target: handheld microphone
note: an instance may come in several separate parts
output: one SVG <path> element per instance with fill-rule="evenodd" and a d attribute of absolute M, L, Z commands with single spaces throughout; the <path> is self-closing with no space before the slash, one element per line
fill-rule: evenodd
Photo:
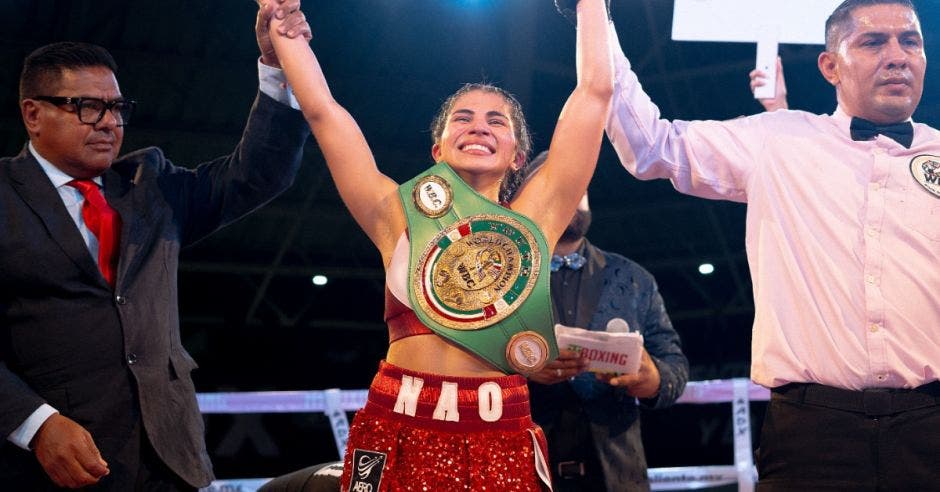
<path fill-rule="evenodd" d="M 606 328 L 606 332 L 617 333 L 626 333 L 630 332 L 630 328 L 628 323 L 624 319 L 620 318 L 613 318 L 607 323 Z"/>

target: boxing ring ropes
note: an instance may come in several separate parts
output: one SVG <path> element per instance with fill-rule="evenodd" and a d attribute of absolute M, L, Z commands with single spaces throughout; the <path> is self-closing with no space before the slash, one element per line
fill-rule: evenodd
<path fill-rule="evenodd" d="M 731 403 L 732 430 L 734 437 L 734 463 L 730 465 L 650 468 L 648 472 L 652 491 L 690 490 L 731 485 L 737 483 L 739 492 L 752 492 L 757 475 L 753 460 L 749 402 L 754 401 L 768 401 L 770 391 L 743 378 L 732 379 L 689 382 L 676 404 L 694 404 Z M 197 397 L 201 412 L 207 414 L 271 413 L 323 413 L 329 418 L 340 460 L 345 448 L 348 432 L 346 412 L 359 410 L 365 403 L 368 390 L 350 390 L 328 389 L 310 391 L 199 393 Z M 206 492 L 253 492 L 267 482 L 269 478 L 218 479 L 208 487 L 200 490 Z"/>

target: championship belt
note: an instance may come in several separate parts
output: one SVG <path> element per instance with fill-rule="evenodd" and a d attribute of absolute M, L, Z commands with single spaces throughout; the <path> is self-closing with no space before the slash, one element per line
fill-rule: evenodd
<path fill-rule="evenodd" d="M 505 372 L 526 374 L 537 371 L 558 355 L 550 297 L 549 276 L 541 271 L 541 266 L 549 264 L 549 249 L 542 233 L 530 219 L 490 201 L 471 188 L 445 163 L 439 163 L 399 187 L 399 194 L 406 214 L 410 241 L 409 298 L 416 316 L 432 331 L 481 357 Z"/>

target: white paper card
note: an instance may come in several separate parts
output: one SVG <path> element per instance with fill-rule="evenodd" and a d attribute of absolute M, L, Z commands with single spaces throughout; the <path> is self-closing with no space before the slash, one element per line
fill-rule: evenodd
<path fill-rule="evenodd" d="M 606 373 L 629 374 L 635 373 L 639 370 L 643 337 L 638 332 L 618 333 L 595 331 L 555 324 L 555 333 L 559 347 L 576 351 L 587 357 L 589 362 L 587 370 L 591 372 Z"/>
<path fill-rule="evenodd" d="M 843 0 L 675 0 L 672 35 L 673 40 L 694 41 L 756 42 L 762 37 L 760 31 L 771 22 L 779 26 L 779 43 L 806 44 L 824 44 L 825 20 Z"/>

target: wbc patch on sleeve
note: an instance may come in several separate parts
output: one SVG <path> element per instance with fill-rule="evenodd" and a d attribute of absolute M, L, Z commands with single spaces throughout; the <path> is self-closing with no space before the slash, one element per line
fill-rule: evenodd
<path fill-rule="evenodd" d="M 911 173 L 915 180 L 926 190 L 936 196 L 940 198 L 940 157 L 929 155 L 921 155 L 912 159 L 910 166 Z"/>
<path fill-rule="evenodd" d="M 387 457 L 388 456 L 384 453 L 359 449 L 354 449 L 352 461 L 352 470 L 350 484 L 348 492 L 378 492 L 381 481 Z"/>

